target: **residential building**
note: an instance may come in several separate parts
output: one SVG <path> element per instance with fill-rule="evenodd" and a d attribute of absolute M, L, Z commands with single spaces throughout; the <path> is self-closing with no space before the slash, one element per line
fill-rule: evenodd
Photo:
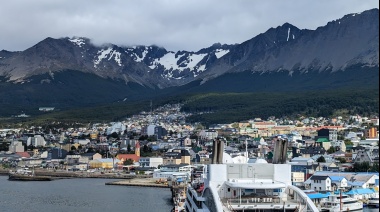
<path fill-rule="evenodd" d="M 318 136 L 316 136 L 316 141 L 319 138 L 326 138 L 330 141 L 336 141 L 337 139 L 337 130 L 335 129 L 327 128 L 323 128 L 317 131 Z"/>
<path fill-rule="evenodd" d="M 316 144 L 322 147 L 326 150 L 327 150 L 331 147 L 331 143 L 329 139 L 327 138 L 318 138 L 315 142 Z"/>
<path fill-rule="evenodd" d="M 378 131 L 376 127 L 372 127 L 372 128 L 365 130 L 364 133 L 365 138 L 379 138 L 378 133 Z"/>
<path fill-rule="evenodd" d="M 13 153 L 20 152 L 24 152 L 24 147 L 21 141 L 14 140 L 14 142 L 13 140 L 9 146 L 9 151 Z"/>
<path fill-rule="evenodd" d="M 38 146 L 45 146 L 46 144 L 46 142 L 43 136 L 39 135 L 35 135 L 31 137 L 28 137 L 27 142 L 27 146 L 31 146 L 30 145 L 37 147 Z"/>
<path fill-rule="evenodd" d="M 331 180 L 332 191 L 336 191 L 340 189 L 347 190 L 349 186 L 348 185 L 348 180 L 343 176 L 330 176 Z"/>
<path fill-rule="evenodd" d="M 312 189 L 315 191 L 331 191 L 331 178 L 328 176 L 318 176 L 314 175 L 311 177 L 306 181 L 305 180 L 305 184 L 309 184 L 310 189 Z"/>
<path fill-rule="evenodd" d="M 291 172 L 291 180 L 293 185 L 296 186 L 300 186 L 298 187 L 302 186 L 303 182 L 304 182 L 305 174 L 304 172 Z"/>
<path fill-rule="evenodd" d="M 73 154 L 75 155 L 66 155 L 66 158 L 65 158 L 67 165 L 71 165 L 78 164 L 81 157 L 81 155 Z"/>
<path fill-rule="evenodd" d="M 88 163 L 92 160 L 101 159 L 102 157 L 102 155 L 98 153 L 92 152 L 87 153 L 81 154 L 81 156 L 79 160 L 79 163 Z"/>
<path fill-rule="evenodd" d="M 67 155 L 68 151 L 65 150 L 60 148 L 53 148 L 48 151 L 48 155 L 47 159 L 49 160 L 60 159 L 65 159 L 66 155 Z"/>
<path fill-rule="evenodd" d="M 324 155 L 326 151 L 324 148 L 318 145 L 312 145 L 308 146 L 300 150 L 301 153 L 303 157 L 308 158 L 313 157 L 315 155 Z"/>
<path fill-rule="evenodd" d="M 163 158 L 155 157 L 142 157 L 139 159 L 139 163 L 141 167 L 153 167 L 158 168 L 159 166 L 163 164 Z"/>
<path fill-rule="evenodd" d="M 353 160 L 353 163 L 361 163 L 365 162 L 369 163 L 370 167 L 371 166 L 373 165 L 373 161 L 371 157 L 369 152 L 365 150 L 361 150 L 357 152 L 356 156 Z"/>
<path fill-rule="evenodd" d="M 218 132 L 215 130 L 203 130 L 199 133 L 200 139 L 206 139 L 210 140 L 214 139 L 218 137 Z"/>

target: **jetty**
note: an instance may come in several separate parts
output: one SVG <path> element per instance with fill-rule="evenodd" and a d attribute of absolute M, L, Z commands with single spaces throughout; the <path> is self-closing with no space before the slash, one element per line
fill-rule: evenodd
<path fill-rule="evenodd" d="M 153 187 L 164 188 L 168 188 L 170 187 L 166 184 L 161 183 L 157 183 L 157 179 L 149 178 L 132 178 L 134 179 L 123 180 L 111 182 L 105 183 L 105 185 L 112 185 L 127 186 L 131 186 L 148 187 Z"/>

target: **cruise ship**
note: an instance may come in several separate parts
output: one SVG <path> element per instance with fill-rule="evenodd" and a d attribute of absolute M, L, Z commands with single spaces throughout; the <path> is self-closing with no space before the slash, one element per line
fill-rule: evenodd
<path fill-rule="evenodd" d="M 292 185 L 291 178 L 291 165 L 286 163 L 285 153 L 287 141 L 279 139 L 275 149 L 276 153 L 272 164 L 268 163 L 263 159 L 258 159 L 253 163 L 234 163 L 231 157 L 223 151 L 224 142 L 216 139 L 213 146 L 212 164 L 205 167 L 204 172 L 199 178 L 193 179 L 192 183 L 188 186 L 185 205 L 185 211 L 198 212 L 223 212 L 242 211 L 246 212 L 255 211 L 286 211 L 313 212 L 318 210 L 309 197 L 300 189 Z"/>

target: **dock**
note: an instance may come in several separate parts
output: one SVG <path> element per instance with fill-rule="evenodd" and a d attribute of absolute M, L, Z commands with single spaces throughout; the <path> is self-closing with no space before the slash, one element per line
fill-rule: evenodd
<path fill-rule="evenodd" d="M 165 188 L 169 188 L 169 186 L 165 184 L 157 183 L 156 184 L 156 179 L 150 178 L 135 178 L 133 179 L 123 180 L 111 182 L 105 183 L 105 185 L 110 185 L 127 186 L 131 186 L 148 187 L 152 187 Z"/>

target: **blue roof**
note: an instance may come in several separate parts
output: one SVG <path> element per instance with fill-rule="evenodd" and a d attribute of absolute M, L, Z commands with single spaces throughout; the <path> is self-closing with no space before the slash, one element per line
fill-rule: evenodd
<path fill-rule="evenodd" d="M 316 199 L 325 198 L 329 198 L 327 197 L 331 194 L 328 192 L 326 194 L 318 193 L 305 194 L 311 199 Z"/>
<path fill-rule="evenodd" d="M 351 195 L 358 194 L 371 194 L 375 193 L 373 189 L 370 189 L 366 188 L 364 189 L 353 189 L 348 192 L 345 193 Z"/>
<path fill-rule="evenodd" d="M 348 185 L 355 186 L 361 186 L 366 182 L 358 181 L 354 182 L 348 181 L 348 183 L 347 181 Z"/>
<path fill-rule="evenodd" d="M 334 181 L 342 181 L 342 179 L 346 178 L 343 176 L 330 176 L 331 180 Z"/>

